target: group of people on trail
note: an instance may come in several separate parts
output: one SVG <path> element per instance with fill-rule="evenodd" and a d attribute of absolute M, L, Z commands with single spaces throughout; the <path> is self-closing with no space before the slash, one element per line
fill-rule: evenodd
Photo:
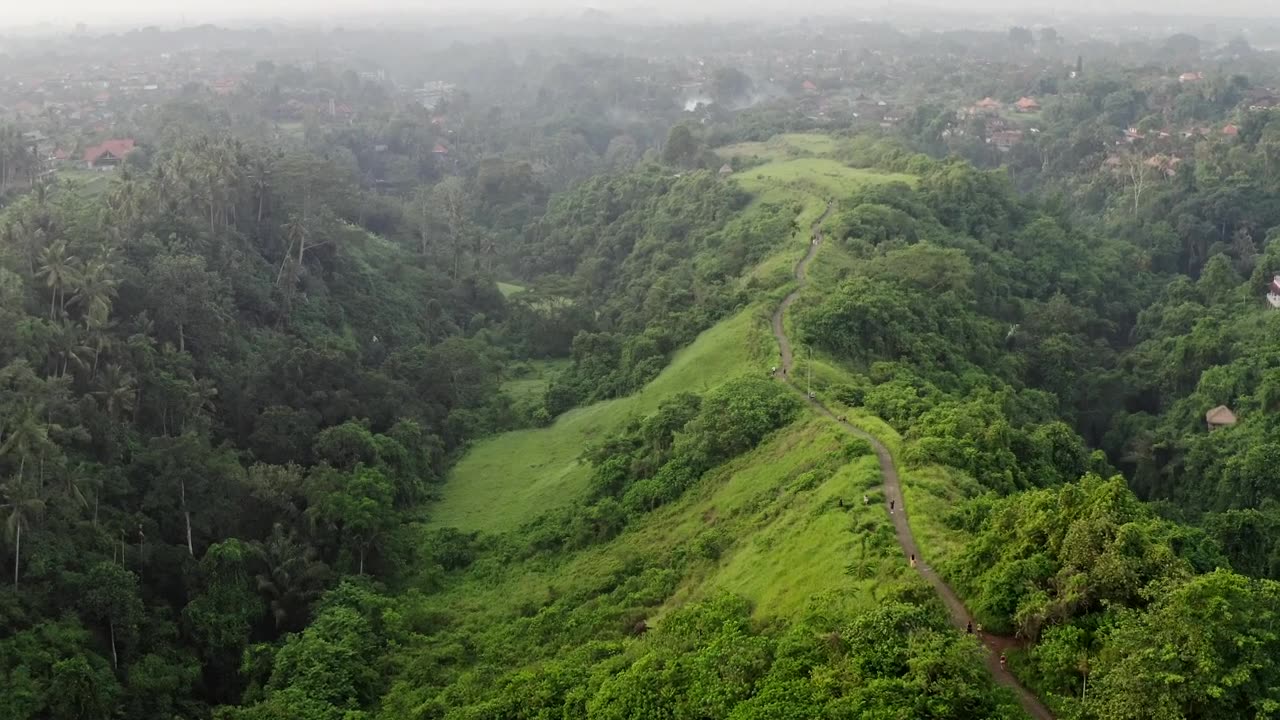
<path fill-rule="evenodd" d="M 1002 651 L 999 657 L 999 663 L 1001 671 L 1007 671 L 1007 655 Z M 966 628 L 966 633 L 972 636 L 975 632 L 975 627 L 973 622 L 971 619 L 967 621 Z M 978 626 L 977 631 L 980 635 L 981 631 L 981 626 Z"/>

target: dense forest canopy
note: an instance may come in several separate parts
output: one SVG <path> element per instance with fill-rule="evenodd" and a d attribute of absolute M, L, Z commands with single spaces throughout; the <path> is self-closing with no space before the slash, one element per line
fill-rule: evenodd
<path fill-rule="evenodd" d="M 752 27 L 629 27 L 590 14 L 553 29 L 459 30 L 422 44 L 409 30 L 253 33 L 209 28 L 88 37 L 52 52 L 11 44 L 47 81 L 0 77 L 0 548 L 0 718 L 340 720 L 527 718 L 1020 717 L 1017 698 L 982 666 L 996 663 L 911 569 L 926 561 L 955 591 L 1022 684 L 1063 719 L 1259 718 L 1280 708 L 1274 623 L 1280 604 L 1280 363 L 1274 339 L 1280 317 L 1280 91 L 1267 35 L 1106 39 L 1111 30 L 1017 26 L 1004 31 L 900 30 L 865 22 Z M 464 460 L 501 447 L 522 448 L 482 472 L 538 481 L 477 501 L 492 525 L 442 524 L 447 500 L 472 491 Z M 901 559 L 879 472 L 896 462 L 923 556 Z M 107 81 L 64 70 L 132 56 L 131 46 L 175 65 Z M 789 334 L 807 385 L 790 389 L 769 331 Z"/>

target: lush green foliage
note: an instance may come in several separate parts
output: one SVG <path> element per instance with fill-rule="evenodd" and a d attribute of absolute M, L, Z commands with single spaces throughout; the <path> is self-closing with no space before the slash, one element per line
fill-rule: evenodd
<path fill-rule="evenodd" d="M 341 575 L 387 574 L 406 559 L 393 540 L 403 512 L 426 499 L 452 453 L 476 436 L 513 423 L 495 367 L 504 349 L 483 330 L 501 334 L 504 303 L 490 282 L 471 273 L 449 277 L 358 225 L 361 192 L 340 166 L 300 150 L 277 154 L 221 135 L 177 140 L 122 170 L 101 198 L 53 189 L 22 198 L 0 220 L 0 471 L 9 587 L 0 599 L 6 717 L 201 716 L 211 704 L 237 702 L 245 683 L 239 669 L 246 647 L 307 626 L 313 601 Z"/>
<path fill-rule="evenodd" d="M 670 353 L 745 301 L 736 278 L 761 259 L 766 250 L 789 232 L 795 210 L 777 206 L 758 207 L 740 214 L 745 197 L 707 171 L 672 176 L 665 170 L 654 167 L 628 174 L 597 178 L 558 198 L 526 237 L 525 273 L 547 272 L 565 276 L 575 298 L 593 308 L 594 320 L 572 339 L 572 366 L 548 391 L 546 407 L 552 416 L 583 402 L 621 396 L 638 390 L 666 366 Z"/>

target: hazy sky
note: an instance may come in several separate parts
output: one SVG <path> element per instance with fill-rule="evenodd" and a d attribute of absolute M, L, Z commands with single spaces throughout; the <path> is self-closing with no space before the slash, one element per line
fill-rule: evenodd
<path fill-rule="evenodd" d="M 964 6 L 980 9 L 1036 11 L 1105 12 L 1141 11 L 1158 13 L 1241 15 L 1280 18 L 1280 0 L 1066 0 L 854 0 L 692 0 L 516 0 L 3 0 L 0 24 L 42 23 L 46 22 L 67 25 L 82 21 L 89 23 L 195 23 L 243 18 L 304 17 L 323 19 L 369 13 L 460 9 L 497 11 L 541 9 L 561 10 L 594 7 L 607 10 L 619 7 L 654 7 L 683 14 L 700 11 L 718 14 L 738 8 L 780 8 L 797 13 L 831 11 L 855 6 L 888 8 L 929 5 L 953 9 Z"/>

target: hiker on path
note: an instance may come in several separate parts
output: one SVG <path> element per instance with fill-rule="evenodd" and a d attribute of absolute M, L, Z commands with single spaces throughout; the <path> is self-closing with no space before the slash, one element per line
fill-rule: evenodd
<path fill-rule="evenodd" d="M 1000 663 L 1001 670 L 1007 670 L 1007 661 L 1005 653 L 1001 653 L 999 661 Z"/>
<path fill-rule="evenodd" d="M 972 635 L 974 632 L 974 628 L 972 620 L 968 620 L 966 627 L 967 634 Z"/>
<path fill-rule="evenodd" d="M 895 502 L 895 500 L 891 499 L 889 503 L 889 506 L 890 514 L 893 514 L 894 510 Z"/>
<path fill-rule="evenodd" d="M 917 567 L 917 563 L 915 554 L 913 552 L 910 556 L 910 567 L 915 568 Z"/>

